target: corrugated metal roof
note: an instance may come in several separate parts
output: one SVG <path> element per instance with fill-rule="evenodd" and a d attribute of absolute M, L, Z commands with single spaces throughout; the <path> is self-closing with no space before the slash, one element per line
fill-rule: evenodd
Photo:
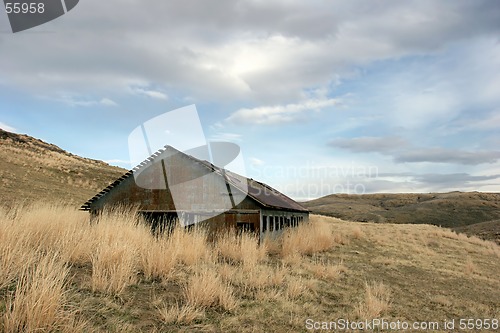
<path fill-rule="evenodd" d="M 260 202 L 266 206 L 307 212 L 309 210 L 292 199 L 280 192 L 265 184 L 252 179 L 248 179 L 248 195 Z"/>
<path fill-rule="evenodd" d="M 166 146 L 156 152 L 134 168 L 126 173 L 81 206 L 81 210 L 89 210 L 92 203 L 97 200 L 111 190 L 117 185 L 127 178 L 131 176 L 136 172 L 147 166 L 165 150 L 172 150 L 176 153 L 180 153 L 196 162 L 200 163 L 218 175 L 224 178 L 226 182 L 243 192 L 263 206 L 269 208 L 308 212 L 308 209 L 304 207 L 292 199 L 266 184 L 242 176 L 225 169 L 220 168 L 205 160 L 201 160 L 177 150 L 170 146 Z"/>

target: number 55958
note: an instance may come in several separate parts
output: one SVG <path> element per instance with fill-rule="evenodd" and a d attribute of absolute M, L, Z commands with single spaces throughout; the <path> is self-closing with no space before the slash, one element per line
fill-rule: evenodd
<path fill-rule="evenodd" d="M 5 5 L 6 13 L 9 14 L 13 13 L 16 14 L 22 13 L 25 14 L 29 13 L 33 14 L 38 13 L 44 13 L 45 9 L 44 3 L 26 3 L 10 2 L 6 2 Z"/>

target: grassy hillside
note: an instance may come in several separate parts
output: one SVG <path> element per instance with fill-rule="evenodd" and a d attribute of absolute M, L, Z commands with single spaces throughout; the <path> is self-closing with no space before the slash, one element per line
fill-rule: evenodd
<path fill-rule="evenodd" d="M 366 222 L 429 224 L 452 228 L 469 226 L 478 223 L 496 220 L 500 219 L 500 193 L 456 192 L 449 193 L 409 194 L 378 194 L 356 195 L 338 194 L 326 196 L 318 199 L 302 203 L 314 213 L 355 221 Z M 487 234 L 482 235 L 489 239 L 500 239 L 500 231 L 498 223 L 493 223 Z M 470 233 L 477 229 L 469 228 Z"/>
<path fill-rule="evenodd" d="M 189 233 L 178 228 L 170 238 L 156 238 L 128 212 L 114 212 L 104 215 L 98 223 L 89 224 L 87 214 L 67 208 L 40 205 L 20 211 L 0 214 L 0 332 L 75 332 L 297 332 L 306 331 L 306 323 L 346 319 L 353 321 L 376 318 L 392 321 L 435 321 L 441 324 L 446 319 L 475 318 L 500 319 L 500 248 L 496 244 L 428 225 L 379 224 L 347 222 L 328 217 L 312 216 L 311 223 L 286 232 L 281 238 L 266 240 L 260 248 L 251 236 L 224 235 L 217 243 L 208 243 L 202 230 Z M 438 332 L 451 331 L 439 326 Z"/>
<path fill-rule="evenodd" d="M 476 235 L 483 239 L 494 241 L 500 244 L 500 220 L 495 220 L 473 224 L 472 225 L 453 228 L 453 230 L 457 232 L 464 233 L 471 236 Z"/>
<path fill-rule="evenodd" d="M 0 201 L 4 205 L 9 205 L 14 202 L 25 201 L 29 202 L 36 201 L 63 201 L 76 205 L 80 205 L 117 178 L 126 171 L 99 161 L 80 157 L 69 153 L 56 146 L 31 137 L 26 135 L 11 133 L 0 129 L 0 176 L 1 182 Z"/>

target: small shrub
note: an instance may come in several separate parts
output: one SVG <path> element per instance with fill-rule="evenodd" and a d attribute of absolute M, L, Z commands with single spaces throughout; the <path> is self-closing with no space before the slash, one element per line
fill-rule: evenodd
<path fill-rule="evenodd" d="M 230 261 L 240 263 L 247 267 L 251 267 L 262 261 L 266 258 L 267 251 L 265 246 L 259 246 L 257 238 L 253 234 L 245 233 L 237 234 L 233 229 L 217 239 L 215 246 L 215 250 L 221 258 Z"/>
<path fill-rule="evenodd" d="M 346 273 L 347 269 L 343 263 L 343 262 L 336 264 L 331 264 L 326 262 L 318 261 L 320 262 L 313 263 L 306 266 L 308 270 L 313 273 L 315 277 L 322 279 L 326 279 L 333 280 L 338 278 L 342 273 Z"/>
<path fill-rule="evenodd" d="M 280 266 L 282 267 L 276 267 L 272 272 L 269 279 L 271 287 L 272 286 L 281 286 L 284 282 L 285 278 L 288 274 L 288 269 L 284 266 Z"/>
<path fill-rule="evenodd" d="M 358 226 L 357 226 L 352 229 L 351 234 L 354 239 L 361 239 L 365 237 L 364 233 L 360 227 Z"/>
<path fill-rule="evenodd" d="M 267 253 L 271 255 L 277 255 L 281 253 L 282 243 L 282 238 L 280 237 L 275 237 L 268 233 L 265 233 L 261 245 L 265 248 Z"/>

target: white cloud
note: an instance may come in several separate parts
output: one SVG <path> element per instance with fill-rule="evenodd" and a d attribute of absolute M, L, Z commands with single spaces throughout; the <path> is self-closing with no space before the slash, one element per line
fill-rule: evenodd
<path fill-rule="evenodd" d="M 406 151 L 398 152 L 394 153 L 394 159 L 396 163 L 418 162 L 449 163 L 469 165 L 475 165 L 487 163 L 492 164 L 497 162 L 500 158 L 500 151 L 466 151 L 462 150 L 437 147 L 432 147 L 430 148 L 410 148 Z"/>
<path fill-rule="evenodd" d="M 109 160 L 105 160 L 103 161 L 109 164 L 129 164 L 130 162 L 130 160 L 114 159 L 107 159 Z"/>
<path fill-rule="evenodd" d="M 212 133 L 233 131 L 228 123 L 265 125 L 314 120 L 303 124 L 309 142 L 325 142 L 324 137 L 361 136 L 357 142 L 337 141 L 337 146 L 347 149 L 346 155 L 385 161 L 398 170 L 416 170 L 439 167 L 442 173 L 469 172 L 475 163 L 488 163 L 496 159 L 498 118 L 500 75 L 500 7 L 495 0 L 457 1 L 412 0 L 397 2 L 357 0 L 345 1 L 242 1 L 200 2 L 195 6 L 183 0 L 150 2 L 146 7 L 139 1 L 87 0 L 70 19 L 55 20 L 32 31 L 54 30 L 56 34 L 25 33 L 14 37 L 0 34 L 2 53 L 0 85 L 22 96 L 54 96 L 54 92 L 67 92 L 52 99 L 74 107 L 125 106 L 121 98 L 136 104 L 148 98 L 168 102 L 155 104 L 148 112 L 155 113 L 164 105 L 182 103 L 188 100 L 207 107 L 206 119 L 213 124 Z M 264 142 L 274 136 L 286 143 L 294 135 L 279 127 L 238 126 L 247 141 Z M 348 107 L 339 112 L 316 112 L 336 105 L 331 96 L 339 96 Z M 282 151 L 289 155 L 312 148 L 302 143 Z M 123 118 L 126 125 L 119 128 L 133 128 L 139 117 Z M 357 155 L 350 152 L 378 151 L 380 155 Z M 271 156 L 261 156 L 270 166 L 273 162 Z M 355 96 L 351 103 L 344 95 L 350 92 Z M 218 137 L 231 139 L 231 133 L 223 133 Z M 111 115 L 104 115 L 101 124 L 106 124 Z M 491 143 L 485 147 L 485 135 L 490 136 Z M 264 134 L 251 132 L 255 127 Z M 459 126 L 464 132 L 454 131 Z M 482 164 L 478 168 L 492 167 Z"/>
<path fill-rule="evenodd" d="M 459 130 L 478 130 L 482 131 L 497 130 L 500 128 L 500 108 L 499 110 L 495 110 L 490 114 L 486 115 L 482 118 L 477 119 L 473 116 L 472 119 L 467 119 L 467 121 L 462 121 L 459 125 Z"/>
<path fill-rule="evenodd" d="M 324 108 L 333 106 L 339 104 L 339 99 L 309 99 L 296 104 L 279 105 L 271 106 L 264 106 L 253 108 L 243 108 L 238 110 L 229 116 L 225 121 L 236 124 L 258 124 L 262 125 L 279 124 L 297 121 L 309 117 L 307 117 L 306 113 L 312 111 L 318 111 Z"/>
<path fill-rule="evenodd" d="M 0 122 L 0 128 L 6 131 L 10 132 L 17 133 L 17 129 L 2 122 Z"/>
<path fill-rule="evenodd" d="M 109 107 L 118 106 L 118 104 L 114 101 L 109 98 L 104 97 L 99 100 L 94 99 L 79 95 L 70 93 L 59 93 L 54 96 L 39 96 L 39 98 L 50 100 L 65 104 L 71 107 L 90 107 L 100 105 Z"/>
<path fill-rule="evenodd" d="M 251 157 L 250 159 L 249 157 L 249 161 L 251 165 L 252 166 L 256 167 L 264 165 L 265 163 L 264 161 L 255 157 Z"/>
<path fill-rule="evenodd" d="M 408 147 L 408 142 L 400 137 L 357 137 L 355 138 L 343 138 L 335 139 L 329 142 L 330 147 L 331 146 L 349 150 L 353 152 L 362 153 L 368 153 L 372 152 L 385 153 L 392 152 L 403 147 Z"/>
<path fill-rule="evenodd" d="M 241 134 L 233 133 L 220 132 L 210 136 L 210 140 L 224 141 L 228 141 L 232 142 L 237 141 L 241 141 L 242 136 Z"/>
<path fill-rule="evenodd" d="M 149 97 L 155 99 L 164 100 L 168 100 L 168 95 L 160 91 L 148 89 L 139 88 L 135 88 L 133 89 L 134 93 L 135 93 Z"/>
<path fill-rule="evenodd" d="M 420 92 L 413 90 L 406 91 L 395 96 L 393 103 L 392 121 L 401 126 L 407 128 L 424 127 L 429 123 L 451 119 L 460 113 L 460 102 L 457 96 L 444 88 L 437 91 L 430 89 Z"/>
<path fill-rule="evenodd" d="M 109 106 L 118 106 L 118 104 L 114 101 L 108 98 L 102 98 L 99 103 L 102 105 Z"/>
<path fill-rule="evenodd" d="M 392 156 L 395 163 L 414 163 L 418 162 L 445 163 L 467 165 L 492 164 L 500 160 L 500 151 L 494 150 L 487 150 L 469 151 L 461 149 L 442 147 L 418 147 L 400 137 L 356 137 L 356 138 L 334 139 L 327 144 L 332 147 L 344 149 L 356 153 L 377 153 Z"/>

